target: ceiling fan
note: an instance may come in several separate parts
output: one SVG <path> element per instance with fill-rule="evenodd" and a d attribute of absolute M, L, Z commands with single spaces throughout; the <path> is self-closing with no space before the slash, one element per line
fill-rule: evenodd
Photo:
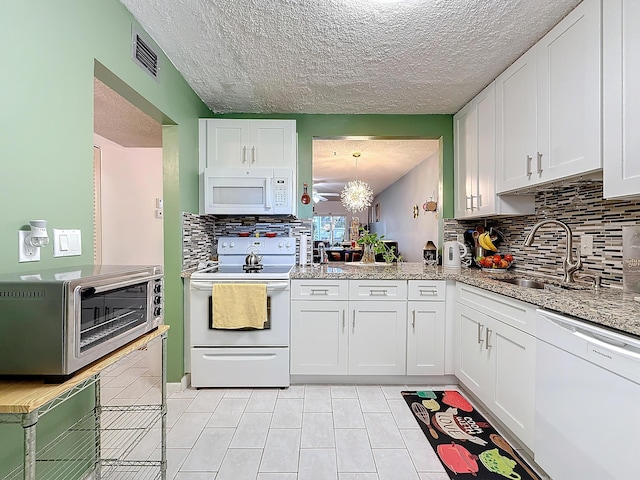
<path fill-rule="evenodd" d="M 316 189 L 317 185 L 314 185 L 312 189 L 312 194 L 313 202 L 315 203 L 327 201 L 329 199 L 326 197 L 333 197 L 341 195 L 339 193 L 327 192 L 320 192 Z"/>

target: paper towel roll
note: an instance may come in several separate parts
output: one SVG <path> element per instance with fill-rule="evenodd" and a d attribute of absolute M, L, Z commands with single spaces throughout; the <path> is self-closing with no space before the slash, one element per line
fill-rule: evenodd
<path fill-rule="evenodd" d="M 300 234 L 299 261 L 299 265 L 306 265 L 307 263 L 308 238 L 308 236 L 304 234 Z"/>

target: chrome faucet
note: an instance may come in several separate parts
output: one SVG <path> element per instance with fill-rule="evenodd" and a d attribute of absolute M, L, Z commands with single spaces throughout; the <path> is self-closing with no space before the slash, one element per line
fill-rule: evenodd
<path fill-rule="evenodd" d="M 573 277 L 575 272 L 582 268 L 582 261 L 578 252 L 577 259 L 574 263 L 572 256 L 573 244 L 573 236 L 570 228 L 566 223 L 552 219 L 546 219 L 535 224 L 525 239 L 524 246 L 531 246 L 537 231 L 542 226 L 548 224 L 554 224 L 560 226 L 565 231 L 567 239 L 566 244 L 566 254 L 562 263 L 564 273 L 563 282 L 568 283 L 576 282 Z"/>

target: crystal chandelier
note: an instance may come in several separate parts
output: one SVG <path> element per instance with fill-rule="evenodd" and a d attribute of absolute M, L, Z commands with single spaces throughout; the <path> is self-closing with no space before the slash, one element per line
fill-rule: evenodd
<path fill-rule="evenodd" d="M 357 179 L 357 163 L 360 153 L 356 152 L 352 154 L 356 161 L 356 179 L 347 183 L 341 193 L 341 201 L 346 210 L 353 213 L 363 211 L 371 205 L 373 198 L 373 192 L 367 183 Z"/>

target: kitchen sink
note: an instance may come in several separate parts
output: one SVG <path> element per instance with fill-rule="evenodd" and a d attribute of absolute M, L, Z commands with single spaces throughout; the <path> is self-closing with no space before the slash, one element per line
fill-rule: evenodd
<path fill-rule="evenodd" d="M 504 279 L 495 279 L 503 282 L 508 283 L 528 288 L 540 289 L 544 289 L 546 284 L 542 282 L 534 280 L 522 278 L 506 278 Z"/>
<path fill-rule="evenodd" d="M 495 280 L 527 288 L 537 289 L 560 290 L 587 290 L 591 287 L 577 284 L 562 284 L 517 277 L 511 278 L 494 278 Z"/>

